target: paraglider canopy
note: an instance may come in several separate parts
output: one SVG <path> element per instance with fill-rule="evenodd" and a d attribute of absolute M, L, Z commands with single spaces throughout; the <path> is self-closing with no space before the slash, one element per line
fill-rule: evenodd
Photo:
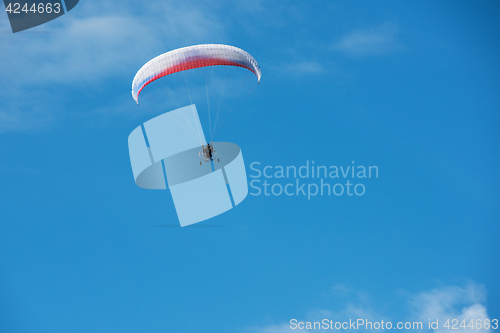
<path fill-rule="evenodd" d="M 163 54 L 147 62 L 137 73 L 134 78 L 132 85 L 132 96 L 138 105 L 139 95 L 143 88 L 150 83 L 162 77 L 175 73 L 191 69 L 210 66 L 219 66 L 217 65 L 242 67 L 252 71 L 256 76 L 259 83 L 261 76 L 261 70 L 256 60 L 247 52 L 239 48 L 233 46 L 217 44 L 203 44 L 177 49 Z"/>

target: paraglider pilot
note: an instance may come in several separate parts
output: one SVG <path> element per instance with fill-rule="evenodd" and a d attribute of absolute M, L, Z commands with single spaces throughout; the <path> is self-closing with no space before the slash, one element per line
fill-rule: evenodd
<path fill-rule="evenodd" d="M 200 152 L 200 157 L 204 162 L 213 161 L 217 154 L 214 149 L 213 147 L 213 143 L 207 143 L 207 145 L 202 145 L 202 149 Z M 220 161 L 217 157 L 217 161 L 220 162 Z M 202 164 L 200 160 L 200 165 Z"/>

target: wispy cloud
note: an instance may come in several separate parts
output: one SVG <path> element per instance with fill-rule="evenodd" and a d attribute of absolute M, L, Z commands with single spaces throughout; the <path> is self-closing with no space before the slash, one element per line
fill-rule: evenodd
<path fill-rule="evenodd" d="M 37 130 L 48 126 L 53 123 L 53 116 L 50 110 L 54 107 L 54 103 L 50 103 L 50 99 L 45 97 L 43 90 L 38 91 L 27 90 L 19 91 L 13 87 L 8 86 L 4 88 L 3 94 L 7 96 L 0 101 L 0 133 L 10 131 L 24 131 Z"/>
<path fill-rule="evenodd" d="M 464 287 L 453 286 L 436 289 L 421 293 L 415 296 L 411 302 L 415 318 L 426 322 L 430 319 L 434 321 L 439 320 L 439 329 L 433 332 L 449 332 L 449 329 L 442 327 L 447 320 L 457 319 L 459 324 L 465 319 L 466 325 L 472 320 L 479 320 L 483 321 L 488 318 L 486 307 L 482 304 L 486 301 L 486 292 L 484 287 L 473 283 L 469 283 Z M 477 329 L 473 329 L 467 326 L 465 330 L 461 327 L 460 331 L 468 333 L 477 332 Z M 482 329 L 482 332 L 486 332 L 491 331 Z"/>
<path fill-rule="evenodd" d="M 0 41 L 2 49 L 0 53 L 0 69 L 4 82 L 8 82 L 8 89 L 0 90 L 0 132 L 23 130 L 39 128 L 50 122 L 57 109 L 53 102 L 57 97 L 59 89 L 71 87 L 90 89 L 103 89 L 102 84 L 104 80 L 122 77 L 131 81 L 134 73 L 144 62 L 166 50 L 182 46 L 186 43 L 199 43 L 208 40 L 224 40 L 224 26 L 202 7 L 182 5 L 171 1 L 155 1 L 146 7 L 136 8 L 136 2 L 123 1 L 118 8 L 109 1 L 102 1 L 98 3 L 81 2 L 77 8 L 59 19 L 34 29 L 16 34 L 6 33 L 0 34 Z M 9 29 L 4 22 L 1 27 L 4 32 Z M 102 10 L 111 6 L 113 10 Z M 46 93 L 34 93 L 38 91 Z"/>
<path fill-rule="evenodd" d="M 325 73 L 329 70 L 317 61 L 310 61 L 303 61 L 283 63 L 283 62 L 270 63 L 262 62 L 260 63 L 262 68 L 268 71 L 275 71 L 281 75 L 294 76 L 313 75 Z"/>
<path fill-rule="evenodd" d="M 484 303 L 486 299 L 486 292 L 484 287 L 470 282 L 465 287 L 451 286 L 439 288 L 409 296 L 404 305 L 408 311 L 406 318 L 395 318 L 391 315 L 377 311 L 374 305 L 376 301 L 371 300 L 365 293 L 356 292 L 343 285 L 337 285 L 332 289 L 335 293 L 339 292 L 349 297 L 339 310 L 314 309 L 305 314 L 302 318 L 295 318 L 305 324 L 317 322 L 321 323 L 324 318 L 336 322 L 346 322 L 362 319 L 373 323 L 382 321 L 391 322 L 394 326 L 399 322 L 423 322 L 420 331 L 449 332 L 443 325 L 447 319 L 458 319 L 460 324 L 464 318 L 468 324 L 471 319 L 481 319 L 484 323 L 484 319 L 489 319 Z M 245 332 L 258 333 L 277 333 L 294 332 L 298 330 L 291 328 L 290 322 L 285 322 L 258 327 L 247 328 Z M 432 321 L 439 320 L 439 330 L 428 330 L 428 322 L 430 318 Z M 385 331 L 382 329 L 367 329 L 363 326 L 358 331 L 371 331 L 375 332 Z M 299 330 L 303 332 L 313 332 L 319 329 L 308 329 L 304 324 L 304 329 Z M 477 329 L 460 329 L 466 332 L 477 332 Z M 480 332 L 489 332 L 490 330 L 484 329 Z M 350 331 L 345 329 L 339 329 L 339 331 Z"/>
<path fill-rule="evenodd" d="M 338 284 L 334 286 L 331 289 L 332 292 L 338 294 L 346 294 L 350 292 L 350 289 L 346 286 L 342 284 Z"/>
<path fill-rule="evenodd" d="M 364 56 L 385 55 L 400 49 L 402 47 L 398 39 L 399 30 L 397 26 L 391 23 L 386 23 L 376 27 L 353 31 L 343 36 L 334 46 L 335 49 L 351 56 L 355 56 L 359 57 Z"/>
<path fill-rule="evenodd" d="M 299 74 L 310 74 L 323 73 L 325 70 L 323 66 L 319 63 L 315 61 L 304 61 L 306 62 L 301 62 L 288 64 L 283 68 L 287 71 Z"/>
<path fill-rule="evenodd" d="M 286 323 L 282 323 L 284 324 L 276 325 L 270 325 L 265 327 L 252 329 L 247 332 L 264 333 L 286 333 L 295 331 L 297 330 L 292 330 L 290 329 L 290 325 Z M 311 332 L 308 330 L 300 330 L 303 332 Z"/>
<path fill-rule="evenodd" d="M 4 74 L 11 74 L 15 84 L 21 85 L 38 81 L 65 82 L 100 79 L 112 76 L 131 65 L 152 54 L 153 50 L 163 49 L 168 46 L 174 47 L 181 42 L 186 43 L 200 41 L 208 37 L 222 38 L 223 34 L 222 26 L 215 20 L 210 19 L 199 8 L 193 7 L 180 8 L 171 6 L 168 2 L 157 1 L 149 7 L 155 7 L 155 13 L 148 13 L 149 19 L 145 20 L 140 15 L 127 13 L 104 15 L 91 15 L 85 16 L 68 14 L 60 24 L 54 21 L 55 32 L 43 34 L 24 33 L 18 34 L 6 34 L 2 36 L 3 51 L 0 56 L 0 68 Z M 100 13 L 100 8 L 83 8 L 83 12 Z M 123 2 L 120 7 L 127 7 L 133 12 L 131 3 Z M 96 7 L 96 5 L 87 5 L 87 7 Z"/>

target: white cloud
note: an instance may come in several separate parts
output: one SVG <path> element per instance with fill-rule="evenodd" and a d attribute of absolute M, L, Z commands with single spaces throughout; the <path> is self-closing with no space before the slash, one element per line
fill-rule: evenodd
<path fill-rule="evenodd" d="M 349 300 L 345 301 L 339 310 L 314 309 L 305 314 L 302 318 L 296 318 L 298 322 L 303 322 L 305 327 L 306 323 L 321 323 L 324 318 L 333 323 L 355 321 L 361 319 L 374 323 L 383 321 L 392 323 L 394 329 L 398 322 L 422 322 L 422 328 L 417 331 L 433 331 L 438 333 L 451 331 L 443 327 L 447 319 L 458 319 L 458 325 L 465 319 L 468 325 L 471 319 L 484 321 L 489 318 L 484 303 L 486 299 L 486 292 L 484 287 L 471 282 L 464 287 L 454 286 L 439 288 L 413 295 L 408 298 L 404 306 L 409 311 L 405 318 L 395 318 L 390 314 L 386 314 L 376 310 L 372 300 L 364 293 L 355 292 L 343 285 L 336 285 L 332 290 L 349 296 Z M 260 327 L 247 328 L 246 332 L 257 333 L 280 333 L 301 331 L 306 332 L 318 331 L 318 329 L 292 329 L 289 321 Z M 428 330 L 428 324 L 430 318 L 432 321 L 439 320 L 439 330 Z M 465 329 L 461 328 L 459 332 L 489 332 L 490 330 Z M 363 326 L 356 331 L 367 331 L 376 332 L 385 331 L 382 329 L 367 329 Z M 350 331 L 350 329 L 336 329 L 336 331 Z"/>
<path fill-rule="evenodd" d="M 293 331 L 297 331 L 297 329 L 292 330 L 289 324 L 281 324 L 279 325 L 271 325 L 266 327 L 260 328 L 256 328 L 254 332 L 253 330 L 252 332 L 265 333 L 287 333 Z M 302 332 L 312 332 L 309 330 L 299 330 Z"/>
<path fill-rule="evenodd" d="M 1 35 L 3 51 L 0 55 L 0 68 L 3 74 L 10 76 L 14 80 L 13 85 L 31 84 L 35 82 L 78 82 L 84 80 L 97 80 L 115 75 L 130 67 L 135 70 L 141 63 L 156 55 L 155 50 L 165 49 L 166 44 L 175 45 L 179 43 L 194 42 L 209 37 L 221 38 L 223 31 L 221 26 L 217 21 L 209 19 L 210 15 L 204 15 L 199 8 L 193 7 L 180 8 L 172 6 L 169 2 L 160 1 L 150 5 L 156 10 L 148 14 L 148 19 L 136 14 L 109 12 L 109 15 L 89 14 L 102 12 L 101 3 L 84 6 L 83 12 L 90 15 L 72 15 L 73 11 L 61 18 L 61 24 L 57 19 L 51 27 L 55 27 L 54 33 L 29 33 L 7 34 Z M 126 6 L 132 11 L 132 5 L 125 2 L 120 5 L 122 12 Z"/>
<path fill-rule="evenodd" d="M 6 86 L 3 93 L 4 94 L 11 97 L 3 98 L 0 102 L 0 133 L 8 131 L 27 131 L 35 129 L 40 129 L 49 126 L 54 121 L 50 111 L 54 104 L 49 102 L 49 99 L 44 98 L 44 90 L 25 90 L 21 93 L 12 87 Z M 12 98 L 12 96 L 18 96 L 18 98 Z"/>
<path fill-rule="evenodd" d="M 166 50 L 192 43 L 197 43 L 224 39 L 224 28 L 220 21 L 200 6 L 183 5 L 177 2 L 159 0 L 139 8 L 136 2 L 124 1 L 118 6 L 110 1 L 88 2 L 80 2 L 78 6 L 65 16 L 39 27 L 15 34 L 6 32 L 11 29 L 6 24 L 7 20 L 2 20 L 1 28 L 4 33 L 0 34 L 0 70 L 4 82 L 8 82 L 8 89 L 4 86 L 0 93 L 0 132 L 34 129 L 43 127 L 52 121 L 56 108 L 53 101 L 57 99 L 55 92 L 70 85 L 87 89 L 94 86 L 101 90 L 104 80 L 120 77 L 131 82 L 134 74 L 144 62 Z M 41 90 L 46 93 L 34 93 Z"/>
<path fill-rule="evenodd" d="M 297 61 L 299 62 L 294 62 L 282 63 L 284 62 L 276 63 L 272 63 L 260 62 L 261 66 L 268 71 L 275 71 L 283 75 L 299 76 L 321 74 L 327 72 L 328 70 L 318 62 L 314 61 Z"/>
<path fill-rule="evenodd" d="M 313 61 L 306 61 L 304 62 L 292 63 L 288 64 L 285 66 L 285 70 L 291 72 L 299 74 L 310 74 L 323 73 L 325 70 L 322 65 L 317 62 Z"/>
<path fill-rule="evenodd" d="M 344 35 L 334 46 L 335 49 L 352 56 L 362 56 L 385 55 L 402 48 L 398 41 L 398 37 L 399 29 L 394 24 L 386 23 L 379 26 L 367 29 L 358 30 Z"/>
<path fill-rule="evenodd" d="M 475 323 L 479 318 L 483 323 L 485 319 L 489 319 L 486 308 L 483 304 L 486 299 L 486 292 L 484 287 L 470 283 L 464 287 L 453 286 L 436 289 L 418 294 L 413 299 L 411 303 L 415 317 L 423 322 L 439 320 L 439 329 L 433 332 L 449 332 L 449 329 L 443 327 L 446 321 L 450 319 L 450 325 L 452 319 L 457 319 L 458 323 L 457 327 L 465 320 L 467 326 L 473 319 Z M 466 329 L 460 328 L 460 332 L 471 333 L 479 331 L 468 327 Z M 483 330 L 481 332 L 488 332 L 489 330 Z"/>
<path fill-rule="evenodd" d="M 323 323 L 324 318 L 334 322 L 349 322 L 349 319 L 355 320 L 359 318 L 373 322 L 387 319 L 375 311 L 371 305 L 371 301 L 364 292 L 355 292 L 343 285 L 337 285 L 332 288 L 333 293 L 339 292 L 344 296 L 349 296 L 350 298 L 340 310 L 314 309 L 310 310 L 301 318 L 289 318 L 297 321 L 293 323 L 298 325 L 298 322 L 302 322 L 304 329 L 292 328 L 290 322 L 268 325 L 269 326 L 247 328 L 247 332 L 254 333 L 270 333 L 307 332 L 312 332 L 319 331 L 318 327 Z M 345 332 L 350 331 L 345 329 L 340 328 L 334 330 Z M 310 323 L 312 329 L 307 329 L 307 323 Z M 316 323 L 316 329 L 314 329 L 314 323 Z"/>
<path fill-rule="evenodd" d="M 331 288 L 332 292 L 340 294 L 346 294 L 351 290 L 348 287 L 342 284 L 337 284 Z"/>

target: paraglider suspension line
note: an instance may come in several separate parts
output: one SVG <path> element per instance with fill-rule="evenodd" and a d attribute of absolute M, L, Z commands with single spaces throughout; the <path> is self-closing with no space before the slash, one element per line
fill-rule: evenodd
<path fill-rule="evenodd" d="M 213 138 L 212 135 L 211 118 L 210 109 L 209 91 L 208 88 L 208 81 L 205 73 L 206 88 L 207 100 L 208 108 L 209 124 L 210 136 L 210 140 L 211 142 Z"/>

